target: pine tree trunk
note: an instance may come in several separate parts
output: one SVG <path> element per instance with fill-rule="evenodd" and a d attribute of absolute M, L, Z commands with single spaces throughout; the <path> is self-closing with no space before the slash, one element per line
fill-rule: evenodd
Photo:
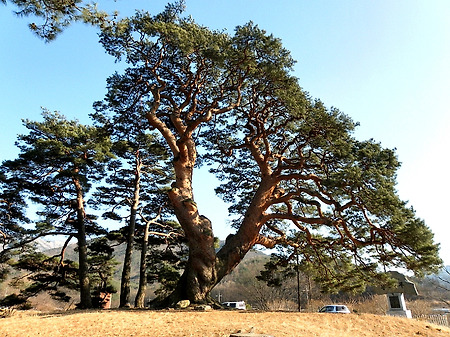
<path fill-rule="evenodd" d="M 189 184 L 189 188 L 173 188 L 169 193 L 177 218 L 182 226 L 189 244 L 189 257 L 186 268 L 174 292 L 159 305 L 164 306 L 171 306 L 182 300 L 189 300 L 193 303 L 214 303 L 209 295 L 211 290 L 242 261 L 246 254 L 255 244 L 258 240 L 266 203 L 273 191 L 274 182 L 267 178 L 267 182 L 261 184 L 252 201 L 245 215 L 242 223 L 237 233 L 228 237 L 223 247 L 216 253 L 214 245 L 214 238 L 210 220 L 198 213 L 196 204 L 191 198 L 193 194 Z"/>
<path fill-rule="evenodd" d="M 134 241 L 136 221 L 136 217 L 138 208 L 140 201 L 140 181 L 141 165 L 141 161 L 139 157 L 139 151 L 137 151 L 136 154 L 135 178 L 134 185 L 134 193 L 131 207 L 130 218 L 128 228 L 128 232 L 126 246 L 126 250 L 124 260 L 124 264 L 122 274 L 121 283 L 120 302 L 119 307 L 130 307 L 130 290 L 131 268 L 132 257 Z"/>
<path fill-rule="evenodd" d="M 133 247 L 134 236 L 135 224 L 136 210 L 132 209 L 130 220 L 128 228 L 128 232 L 126 246 L 123 269 L 121 278 L 121 282 L 120 299 L 119 307 L 130 307 L 130 289 L 131 271 L 131 267 Z"/>
<path fill-rule="evenodd" d="M 203 223 L 203 230 L 199 232 L 196 236 L 188 236 L 189 244 L 189 258 L 185 270 L 177 284 L 176 289 L 170 294 L 168 298 L 151 303 L 157 307 L 168 307 L 176 305 L 177 301 L 188 300 L 194 304 L 215 304 L 215 300 L 210 297 L 211 290 L 242 261 L 247 252 L 252 246 L 252 240 L 247 240 L 243 234 L 230 235 L 224 247 L 216 254 L 214 244 L 214 238 L 206 228 L 210 228 L 211 223 L 206 217 L 202 217 Z"/>
<path fill-rule="evenodd" d="M 174 292 L 161 303 L 152 303 L 158 306 L 167 306 L 174 305 L 179 300 L 183 300 L 187 299 L 194 303 L 203 303 L 207 301 L 207 297 L 212 285 L 216 284 L 215 265 L 216 259 L 214 245 L 214 238 L 210 220 L 198 213 L 197 207 L 193 197 L 192 182 L 192 176 L 196 158 L 196 154 L 195 145 L 192 139 L 187 139 L 185 143 L 178 143 L 180 151 L 175 157 L 173 161 L 174 169 L 176 178 L 168 195 L 174 210 L 176 216 L 183 230 L 189 246 L 189 256 L 186 268 Z"/>
<path fill-rule="evenodd" d="M 141 251 L 140 264 L 139 285 L 137 294 L 135 300 L 135 308 L 145 308 L 145 296 L 147 285 L 147 268 L 146 259 L 148 244 L 149 228 L 150 222 L 147 222 L 145 228 L 142 245 Z"/>
<path fill-rule="evenodd" d="M 218 281 L 216 263 L 216 257 L 214 245 L 214 238 L 210 220 L 200 215 L 200 222 L 195 226 L 198 231 L 194 234 L 187 235 L 189 248 L 189 258 L 184 273 L 183 273 L 174 293 L 178 300 L 188 299 L 193 303 L 210 303 L 209 293 Z"/>
<path fill-rule="evenodd" d="M 85 309 L 92 308 L 92 303 L 90 289 L 90 282 L 88 272 L 89 271 L 88 260 L 87 247 L 85 227 L 84 222 L 80 225 L 78 232 L 79 268 L 80 296 L 80 301 L 79 308 Z"/>
<path fill-rule="evenodd" d="M 83 196 L 82 188 L 80 182 L 74 178 L 74 184 L 76 188 L 77 193 L 76 208 L 77 218 L 76 220 L 78 236 L 79 273 L 80 301 L 79 308 L 85 309 L 92 308 L 92 302 L 90 288 L 89 270 L 88 261 L 87 242 L 86 237 L 85 216 Z"/>
<path fill-rule="evenodd" d="M 214 244 L 214 237 L 210 220 L 199 214 L 194 198 L 192 183 L 193 172 L 197 157 L 195 141 L 192 137 L 193 129 L 183 127 L 183 122 L 174 115 L 171 121 L 183 135 L 178 140 L 174 137 L 171 131 L 155 114 L 159 104 L 159 92 L 154 90 L 155 102 L 151 112 L 146 115 L 150 124 L 161 132 L 167 141 L 174 155 L 173 164 L 175 175 L 175 180 L 168 194 L 176 216 L 183 230 L 189 246 L 189 258 L 184 272 L 180 279 L 174 292 L 165 299 L 159 302 L 153 301 L 156 306 L 167 307 L 175 304 L 180 300 L 189 300 L 193 303 L 207 303 L 212 302 L 208 294 L 218 282 L 235 268 L 257 241 L 261 227 L 263 214 L 267 207 L 266 203 L 273 191 L 274 181 L 267 180 L 267 184 L 261 184 L 259 189 L 246 214 L 242 225 L 236 234 L 230 236 L 225 245 L 216 255 Z M 265 175 L 270 178 L 270 173 Z M 205 121 L 209 117 L 205 115 Z"/>

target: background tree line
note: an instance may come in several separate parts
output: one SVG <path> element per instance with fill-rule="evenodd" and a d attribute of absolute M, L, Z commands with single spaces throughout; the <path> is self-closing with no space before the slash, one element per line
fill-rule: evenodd
<path fill-rule="evenodd" d="M 316 312 L 321 306 L 333 303 L 345 303 L 355 312 L 380 314 L 385 315 L 387 308 L 387 300 L 385 295 L 376 295 L 366 290 L 359 292 L 336 291 L 331 293 L 324 290 L 320 283 L 299 264 L 295 260 L 289 265 L 273 270 L 273 258 L 258 251 L 252 251 L 239 266 L 211 292 L 214 297 L 223 301 L 238 301 L 245 300 L 248 306 L 255 310 Z M 450 279 L 447 266 L 438 273 L 424 278 L 408 277 L 417 287 L 419 295 L 406 295 L 407 305 L 415 315 L 427 315 L 444 313 L 435 309 L 444 308 L 448 309 L 450 297 L 450 290 L 448 286 Z"/>
<path fill-rule="evenodd" d="M 270 261 L 270 256 L 260 251 L 255 250 L 250 252 L 239 266 L 213 289 L 211 296 L 219 302 L 230 301 L 245 301 L 248 309 L 270 311 L 292 311 L 315 312 L 324 305 L 332 303 L 343 303 L 348 305 L 352 311 L 363 313 L 385 314 L 387 303 L 386 296 L 373 294 L 369 292 L 355 293 L 342 292 L 332 293 L 324 292 L 319 283 L 299 268 L 299 285 L 297 281 L 297 268 L 295 264 L 289 267 L 287 271 L 279 270 L 275 276 L 284 280 L 277 284 L 261 279 L 261 272 L 265 272 L 265 264 Z M 419 292 L 419 296 L 406 296 L 407 306 L 416 315 L 435 315 L 441 313 L 437 308 L 448 308 L 450 297 L 450 291 L 445 286 L 450 280 L 444 269 L 441 273 L 421 279 L 411 277 Z M 78 297 L 75 289 L 66 291 L 72 298 L 67 302 L 56 300 L 43 292 L 32 298 L 27 305 L 21 306 L 45 311 L 54 310 L 66 310 L 74 307 Z M 111 284 L 119 290 L 126 247 L 123 243 L 122 245 L 114 247 L 114 254 L 118 264 L 114 266 L 115 271 L 111 277 Z M 0 284 L 0 292 L 2 296 L 16 292 L 27 284 L 26 280 L 19 280 L 16 276 L 17 271 L 10 276 L 9 281 L 14 281 Z M 140 252 L 136 251 L 133 257 L 131 277 L 131 298 L 135 299 L 138 289 Z M 150 300 L 158 295 L 160 287 L 159 283 L 153 283 L 153 279 L 148 286 L 146 300 Z M 66 252 L 66 259 L 76 259 L 75 244 L 70 244 Z M 120 293 L 113 293 L 111 299 L 112 308 L 118 307 L 120 303 Z M 171 269 L 169 263 L 163 268 L 155 264 L 148 274 L 153 274 L 166 268 Z M 54 255 L 59 249 L 44 250 L 46 255 Z M 166 276 L 168 282 L 174 282 Z"/>

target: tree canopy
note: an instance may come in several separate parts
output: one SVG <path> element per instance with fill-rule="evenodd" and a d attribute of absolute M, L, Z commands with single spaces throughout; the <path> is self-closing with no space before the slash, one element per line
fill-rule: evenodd
<path fill-rule="evenodd" d="M 205 301 L 211 288 L 236 266 L 250 248 L 258 244 L 270 248 L 280 245 L 293 248 L 302 255 L 304 263 L 316 266 L 330 286 L 337 279 L 353 282 L 370 278 L 385 268 L 403 267 L 419 272 L 433 271 L 440 262 L 431 231 L 395 193 L 396 172 L 400 165 L 393 150 L 384 148 L 373 140 L 359 141 L 352 135 L 357 124 L 337 109 L 327 107 L 304 91 L 292 73 L 293 60 L 280 41 L 252 23 L 237 27 L 234 35 L 209 30 L 182 16 L 181 7 L 171 6 L 156 17 L 142 11 L 102 31 L 101 42 L 108 53 L 130 65 L 122 74 L 115 73 L 108 81 L 108 93 L 104 103 L 111 113 L 125 117 L 138 105 L 143 127 L 158 131 L 170 150 L 176 178 L 169 193 L 169 198 L 188 241 L 190 251 L 187 266 L 172 299 L 187 298 L 195 302 Z M 217 253 L 213 247 L 213 235 L 210 220 L 198 213 L 202 206 L 195 203 L 192 181 L 195 166 L 205 163 L 211 165 L 211 170 L 223 183 L 215 190 L 230 205 L 230 212 L 237 215 L 233 223 L 237 232 L 228 237 L 224 246 Z"/>
<path fill-rule="evenodd" d="M 78 243 L 79 267 L 78 273 L 81 297 L 80 307 L 92 307 L 89 278 L 87 235 L 105 233 L 103 229 L 95 222 L 96 217 L 86 213 L 84 200 L 94 181 L 100 181 L 103 177 L 104 163 L 114 155 L 110 152 L 111 144 L 109 137 L 102 129 L 91 126 L 85 126 L 76 121 L 70 121 L 58 113 L 44 110 L 43 114 L 44 122 L 23 121 L 30 133 L 19 136 L 17 144 L 20 150 L 19 159 L 5 161 L 2 166 L 2 171 L 8 185 L 17 186 L 16 191 L 21 198 L 37 205 L 36 213 L 38 217 L 35 227 L 32 231 L 34 239 L 40 236 L 49 235 L 66 235 L 70 238 L 75 237 Z"/>
<path fill-rule="evenodd" d="M 42 22 L 33 22 L 29 24 L 29 28 L 38 36 L 48 42 L 54 40 L 63 30 L 74 22 L 79 21 L 96 26 L 106 25 L 114 16 L 98 9 L 96 4 L 82 0 L 9 0 L 10 3 L 12 3 L 17 7 L 16 14 L 20 16 L 33 16 Z M 8 0 L 4 0 L 0 0 L 5 5 Z"/>

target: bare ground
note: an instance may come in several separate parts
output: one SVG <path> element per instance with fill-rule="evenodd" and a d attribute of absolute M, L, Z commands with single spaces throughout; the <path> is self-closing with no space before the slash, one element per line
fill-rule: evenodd
<path fill-rule="evenodd" d="M 208 312 L 185 311 L 116 310 L 107 311 L 70 311 L 62 313 L 28 313 L 20 312 L 10 317 L 0 319 L 0 337 L 33 337 L 37 336 L 54 337 L 68 336 L 87 337 L 108 337 L 112 336 L 129 337 L 158 337 L 162 336 L 173 337 L 195 336 L 204 337 L 227 337 L 232 333 L 239 331 L 263 334 L 269 334 L 275 337 L 291 337 L 295 336 L 308 337 L 316 336 L 325 337 L 377 337 L 381 336 L 392 337 L 396 336 L 407 337 L 418 336 L 441 337 L 450 337 L 450 328 L 434 325 L 427 322 L 408 319 L 366 314 L 354 314 L 344 315 L 308 313 L 263 312 L 212 311 Z"/>

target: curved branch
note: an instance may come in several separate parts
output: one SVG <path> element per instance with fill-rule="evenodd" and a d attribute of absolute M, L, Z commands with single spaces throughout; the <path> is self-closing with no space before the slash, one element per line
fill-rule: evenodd
<path fill-rule="evenodd" d="M 261 234 L 256 238 L 255 243 L 263 246 L 268 249 L 272 249 L 278 244 L 279 244 L 286 241 L 284 237 L 280 237 L 276 238 L 262 235 Z"/>
<path fill-rule="evenodd" d="M 160 105 L 161 97 L 160 92 L 161 88 L 157 88 L 152 91 L 154 101 L 149 112 L 146 113 L 146 117 L 150 125 L 154 127 L 159 131 L 166 141 L 172 152 L 175 157 L 177 157 L 180 151 L 177 142 L 175 135 L 170 130 L 165 123 L 164 123 L 157 117 L 156 112 Z"/>
<path fill-rule="evenodd" d="M 271 214 L 268 214 L 263 217 L 263 221 L 266 222 L 272 220 L 287 220 L 301 222 L 309 224 L 314 224 L 329 225 L 333 222 L 329 219 L 324 217 L 305 217 L 292 214 L 273 213 L 269 213 Z"/>

